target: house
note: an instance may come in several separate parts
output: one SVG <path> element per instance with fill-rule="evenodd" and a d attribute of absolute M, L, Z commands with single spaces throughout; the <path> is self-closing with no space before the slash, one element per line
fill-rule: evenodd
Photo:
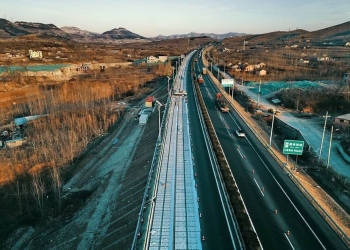
<path fill-rule="evenodd" d="M 348 114 L 347 114 L 335 117 L 335 123 L 337 124 L 349 126 L 350 122 L 350 113 Z"/>
<path fill-rule="evenodd" d="M 254 66 L 256 67 L 254 68 L 259 69 L 267 67 L 266 66 L 266 64 L 262 62 L 260 62 Z"/>
<path fill-rule="evenodd" d="M 344 45 L 346 46 L 350 46 L 350 42 L 348 42 Z"/>
<path fill-rule="evenodd" d="M 159 59 L 158 58 L 151 55 L 152 56 L 147 57 L 146 59 L 146 63 L 157 63 Z"/>
<path fill-rule="evenodd" d="M 244 69 L 244 71 L 249 72 L 253 72 L 255 68 L 254 65 L 247 65 Z"/>
<path fill-rule="evenodd" d="M 168 58 L 167 56 L 158 56 L 158 61 L 162 62 L 166 62 Z"/>
<path fill-rule="evenodd" d="M 343 78 L 345 83 L 350 83 L 350 73 L 345 73 L 344 78 Z"/>
<path fill-rule="evenodd" d="M 306 58 L 302 58 L 298 60 L 298 63 L 301 64 L 309 64 L 310 62 L 310 60 Z"/>
<path fill-rule="evenodd" d="M 237 65 L 234 65 L 231 67 L 233 71 L 240 72 L 241 70 L 241 69 L 240 65 L 236 64 Z"/>
<path fill-rule="evenodd" d="M 35 58 L 42 58 L 42 51 L 37 51 L 29 50 L 29 57 L 34 59 Z"/>
<path fill-rule="evenodd" d="M 259 76 L 266 76 L 267 73 L 266 70 L 262 69 L 264 70 L 260 70 L 259 72 Z"/>

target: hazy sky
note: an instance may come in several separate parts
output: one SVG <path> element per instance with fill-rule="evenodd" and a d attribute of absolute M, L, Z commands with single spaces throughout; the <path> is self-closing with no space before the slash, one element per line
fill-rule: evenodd
<path fill-rule="evenodd" d="M 224 0 L 203 0 L 199 1 L 193 0 L 110 0 L 55 0 L 0 0 L 0 18 L 5 18 L 10 21 L 38 22 L 47 24 L 51 23 L 59 27 L 66 26 L 75 26 L 81 29 L 101 33 L 116 28 L 123 27 L 133 32 L 146 37 L 161 35 L 183 34 L 191 32 L 208 33 L 215 33 L 238 32 L 255 34 L 300 28 L 310 31 L 324 28 L 345 22 L 350 21 L 350 0 Z"/>

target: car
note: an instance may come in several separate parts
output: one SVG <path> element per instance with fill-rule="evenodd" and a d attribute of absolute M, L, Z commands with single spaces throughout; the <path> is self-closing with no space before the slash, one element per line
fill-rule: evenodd
<path fill-rule="evenodd" d="M 243 130 L 236 130 L 236 133 L 238 137 L 245 137 L 245 134 Z"/>

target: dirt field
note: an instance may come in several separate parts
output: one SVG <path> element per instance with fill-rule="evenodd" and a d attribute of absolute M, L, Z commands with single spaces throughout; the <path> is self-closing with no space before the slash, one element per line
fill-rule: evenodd
<path fill-rule="evenodd" d="M 64 185 L 64 204 L 70 204 L 66 208 L 62 217 L 34 227 L 24 227 L 17 230 L 6 242 L 6 248 L 23 249 L 89 249 L 93 248 L 104 249 L 126 249 L 130 248 L 135 232 L 138 216 L 153 154 L 152 147 L 156 145 L 156 141 L 158 134 L 158 119 L 157 108 L 152 114 L 146 126 L 142 127 L 138 125 L 137 113 L 142 102 L 130 102 L 128 111 L 120 121 L 112 132 L 105 136 L 105 139 L 88 153 L 86 158 L 82 159 L 72 176 Z M 165 102 L 166 94 L 166 84 L 158 85 L 153 86 L 157 89 L 152 95 Z M 140 99 L 144 99 L 144 95 Z"/>

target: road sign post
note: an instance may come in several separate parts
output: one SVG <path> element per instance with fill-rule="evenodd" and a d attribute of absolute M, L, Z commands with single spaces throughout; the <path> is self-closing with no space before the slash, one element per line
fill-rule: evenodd
<path fill-rule="evenodd" d="M 296 155 L 302 155 L 303 151 L 304 143 L 304 141 L 292 140 L 284 140 L 283 150 L 283 154 L 287 154 L 288 156 L 289 154 Z"/>

